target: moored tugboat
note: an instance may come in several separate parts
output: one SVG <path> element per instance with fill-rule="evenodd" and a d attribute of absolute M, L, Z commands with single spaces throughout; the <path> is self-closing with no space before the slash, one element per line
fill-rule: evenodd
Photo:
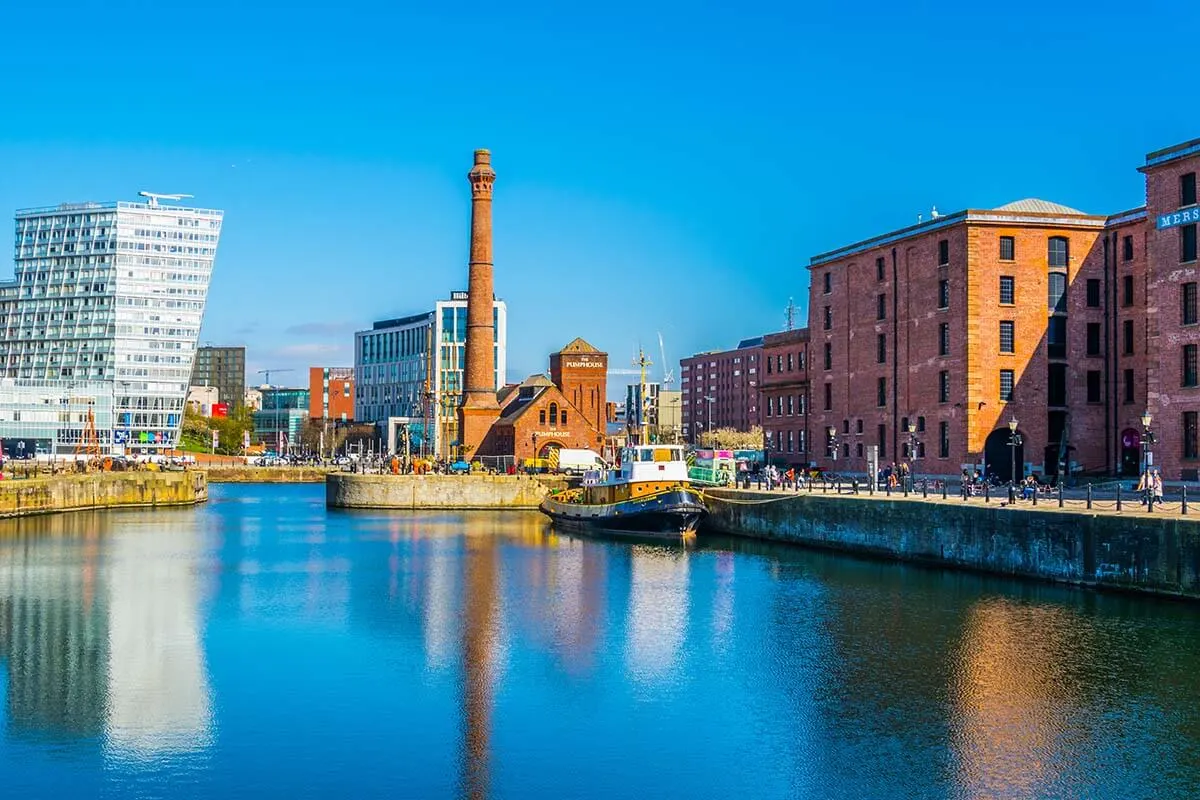
<path fill-rule="evenodd" d="M 541 502 L 540 509 L 562 528 L 644 537 L 685 539 L 693 537 L 697 523 L 706 512 L 700 491 L 690 484 L 683 446 L 652 444 L 627 447 L 620 451 L 620 462 L 616 468 L 604 471 L 591 471 L 584 476 L 584 486 L 555 493 Z"/>

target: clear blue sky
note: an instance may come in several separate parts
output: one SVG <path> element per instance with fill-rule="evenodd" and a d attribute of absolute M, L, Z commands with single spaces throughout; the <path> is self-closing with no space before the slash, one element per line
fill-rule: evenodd
<path fill-rule="evenodd" d="M 510 379 L 546 368 L 546 353 L 581 335 L 623 364 L 643 342 L 657 363 L 657 331 L 664 334 L 669 360 L 780 327 L 789 296 L 805 304 L 808 256 L 913 222 L 935 204 L 943 213 L 1034 196 L 1108 214 L 1143 202 L 1137 166 L 1146 152 L 1200 135 L 1195 37 L 1200 11 L 1187 3 L 789 4 L 606 3 L 451 3 L 442 11 L 387 2 L 314 5 L 218 0 L 200 5 L 65 1 L 51 7 L 25 2 L 6 6 L 0 61 L 6 92 L 0 123 L 0 212 L 64 201 L 134 199 L 138 190 L 192 193 L 197 204 L 227 210 L 202 341 L 247 344 L 250 368 L 351 364 L 352 331 L 380 318 L 417 312 L 466 283 L 470 151 L 488 146 L 498 173 L 495 210 L 496 289 L 509 305 Z M 11 226 L 4 225 L 0 246 L 11 253 Z"/>

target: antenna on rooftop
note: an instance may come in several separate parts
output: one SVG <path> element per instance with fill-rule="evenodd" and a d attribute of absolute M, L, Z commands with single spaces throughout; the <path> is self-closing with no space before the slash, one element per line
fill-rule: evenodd
<path fill-rule="evenodd" d="M 796 307 L 793 298 L 790 297 L 785 312 L 785 330 L 790 331 L 794 330 L 795 326 L 795 321 Z"/>
<path fill-rule="evenodd" d="M 139 196 L 148 198 L 148 205 L 151 207 L 158 207 L 158 200 L 171 200 L 176 201 L 195 197 L 190 194 L 166 194 L 143 191 L 138 191 Z"/>

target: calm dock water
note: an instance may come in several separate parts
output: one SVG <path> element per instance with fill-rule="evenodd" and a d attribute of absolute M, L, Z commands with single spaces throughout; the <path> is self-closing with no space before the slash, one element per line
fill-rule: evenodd
<path fill-rule="evenodd" d="M 208 505 L 192 509 L 66 515 L 0 522 L 0 781 L 7 797 L 683 798 L 898 797 L 1194 798 L 1200 783 L 1200 618 L 1194 607 L 875 562 L 745 541 L 708 541 L 691 550 L 563 537 L 534 513 L 429 514 L 326 512 L 322 486 L 213 485 Z"/>

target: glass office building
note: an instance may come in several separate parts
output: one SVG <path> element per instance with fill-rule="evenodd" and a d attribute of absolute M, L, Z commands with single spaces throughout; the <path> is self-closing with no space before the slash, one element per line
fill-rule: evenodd
<path fill-rule="evenodd" d="M 303 425 L 309 416 L 310 390 L 305 388 L 270 387 L 261 389 L 262 401 L 262 408 L 253 413 L 254 430 L 253 439 L 256 443 L 264 444 L 269 450 L 281 453 L 294 447 L 298 443 Z"/>
<path fill-rule="evenodd" d="M 111 408 L 111 418 L 93 413 L 104 450 L 153 452 L 176 445 L 222 221 L 222 211 L 159 204 L 153 195 L 148 202 L 80 203 L 22 210 L 15 214 L 14 278 L 0 282 L 0 377 L 16 381 L 13 388 L 54 393 L 68 407 L 81 390 L 96 395 L 98 386 L 107 386 L 107 400 L 95 402 Z M 21 437 L 15 420 L 0 420 L 0 438 Z M 71 434 L 68 429 L 49 438 L 52 447 L 64 448 Z"/>
<path fill-rule="evenodd" d="M 390 418 L 415 420 L 433 429 L 433 453 L 445 456 L 457 440 L 457 411 L 462 391 L 467 319 L 467 292 L 454 292 L 449 300 L 438 301 L 432 311 L 401 318 L 376 322 L 371 329 L 355 333 L 355 420 L 385 424 Z M 495 386 L 498 390 L 504 385 L 506 370 L 506 304 L 499 299 L 493 302 Z"/>

